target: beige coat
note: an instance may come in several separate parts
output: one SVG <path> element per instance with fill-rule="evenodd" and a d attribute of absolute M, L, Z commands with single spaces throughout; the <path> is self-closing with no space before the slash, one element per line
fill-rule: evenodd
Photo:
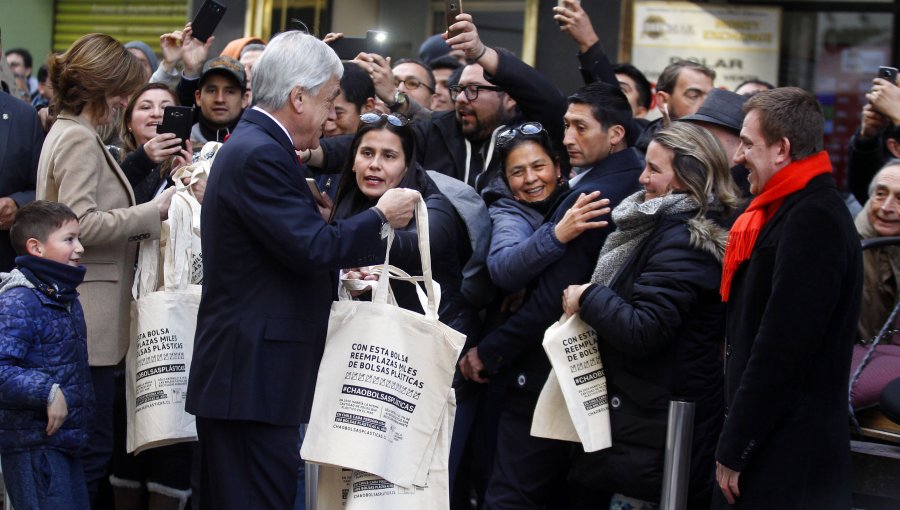
<path fill-rule="evenodd" d="M 89 361 L 91 366 L 115 365 L 123 359 L 129 342 L 131 288 L 138 240 L 159 238 L 161 223 L 156 205 L 152 203 L 136 205 L 132 189 L 121 169 L 106 148 L 86 117 L 62 112 L 47 136 L 40 157 L 37 181 L 36 198 L 64 203 L 73 209 L 79 220 L 81 240 L 85 250 L 82 260 L 87 269 L 85 279 L 79 290 L 88 330 Z"/>

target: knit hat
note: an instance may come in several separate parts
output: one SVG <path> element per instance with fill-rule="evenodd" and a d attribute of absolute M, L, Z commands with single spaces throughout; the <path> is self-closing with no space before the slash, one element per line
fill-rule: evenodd
<path fill-rule="evenodd" d="M 152 71 L 155 72 L 158 66 L 158 60 L 155 54 L 148 44 L 141 41 L 136 40 L 128 42 L 123 46 L 127 49 L 137 49 L 143 53 L 147 60 Z"/>

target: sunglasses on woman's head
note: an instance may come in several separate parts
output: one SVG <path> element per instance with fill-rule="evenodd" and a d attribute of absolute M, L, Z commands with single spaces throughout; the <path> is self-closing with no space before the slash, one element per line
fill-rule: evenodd
<path fill-rule="evenodd" d="M 375 124 L 384 121 L 396 127 L 401 127 L 406 126 L 409 122 L 407 118 L 403 115 L 398 113 L 387 114 L 383 114 L 372 112 L 371 112 L 360 115 L 361 122 L 368 124 Z"/>
<path fill-rule="evenodd" d="M 531 136 L 539 134 L 544 130 L 541 124 L 537 122 L 528 122 L 519 126 L 505 130 L 497 136 L 496 143 L 497 147 L 502 147 L 510 143 L 519 135 Z"/>

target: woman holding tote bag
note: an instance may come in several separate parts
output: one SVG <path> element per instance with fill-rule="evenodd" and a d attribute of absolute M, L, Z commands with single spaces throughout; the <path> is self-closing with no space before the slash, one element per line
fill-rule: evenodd
<path fill-rule="evenodd" d="M 40 157 L 36 193 L 38 199 L 62 202 L 70 207 L 78 217 L 85 252 L 82 262 L 87 268 L 85 280 L 79 289 L 87 323 L 89 360 L 97 400 L 88 448 L 82 458 L 90 496 L 93 502 L 101 479 L 105 477 L 112 450 L 114 367 L 123 359 L 128 347 L 130 314 L 129 305 L 137 244 L 139 240 L 159 238 L 161 221 L 166 218 L 173 189 L 168 190 L 150 202 L 136 206 L 133 190 L 124 174 L 97 134 L 97 128 L 112 123 L 129 98 L 144 82 L 143 68 L 138 60 L 111 36 L 96 33 L 86 35 L 74 42 L 65 53 L 48 57 L 49 79 L 55 91 L 52 107 L 59 115 L 47 136 Z"/>
<path fill-rule="evenodd" d="M 472 252 L 463 222 L 452 205 L 416 161 L 414 135 L 407 119 L 399 114 L 368 113 L 361 115 L 361 125 L 351 144 L 351 155 L 341 173 L 331 219 L 347 218 L 372 206 L 388 189 L 400 187 L 418 190 L 425 201 L 428 211 L 434 280 L 440 284 L 441 296 L 438 313 L 441 322 L 464 334 L 472 334 L 477 318 L 475 311 L 461 291 L 463 277 L 462 268 Z M 413 275 L 422 274 L 421 263 L 414 220 L 407 228 L 396 232 L 390 255 L 390 263 Z M 411 284 L 397 283 L 391 286 L 399 306 L 424 314 Z M 376 279 L 363 268 L 344 270 L 348 279 Z"/>
<path fill-rule="evenodd" d="M 607 379 L 613 447 L 592 453 L 577 456 L 569 477 L 575 488 L 575 508 L 594 508 L 614 494 L 657 503 L 661 496 L 668 404 L 676 396 L 696 403 L 688 508 L 708 508 L 714 481 L 714 452 L 723 412 L 723 379 L 719 353 L 724 334 L 724 307 L 718 294 L 727 232 L 715 221 L 733 212 L 738 204 L 738 191 L 730 175 L 726 156 L 719 142 L 705 130 L 688 123 L 677 123 L 655 134 L 647 152 L 646 166 L 639 179 L 644 189 L 623 200 L 611 215 L 617 227 L 602 248 L 591 283 L 570 286 L 562 294 L 567 316 L 576 313 L 596 331 Z"/>

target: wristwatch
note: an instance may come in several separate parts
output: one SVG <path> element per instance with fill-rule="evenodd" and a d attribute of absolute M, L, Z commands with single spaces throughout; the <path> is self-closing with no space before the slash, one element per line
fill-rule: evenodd
<path fill-rule="evenodd" d="M 407 98 L 406 94 L 397 89 L 394 94 L 393 103 L 389 105 L 389 108 L 393 110 L 395 108 L 402 106 L 407 103 Z"/>

